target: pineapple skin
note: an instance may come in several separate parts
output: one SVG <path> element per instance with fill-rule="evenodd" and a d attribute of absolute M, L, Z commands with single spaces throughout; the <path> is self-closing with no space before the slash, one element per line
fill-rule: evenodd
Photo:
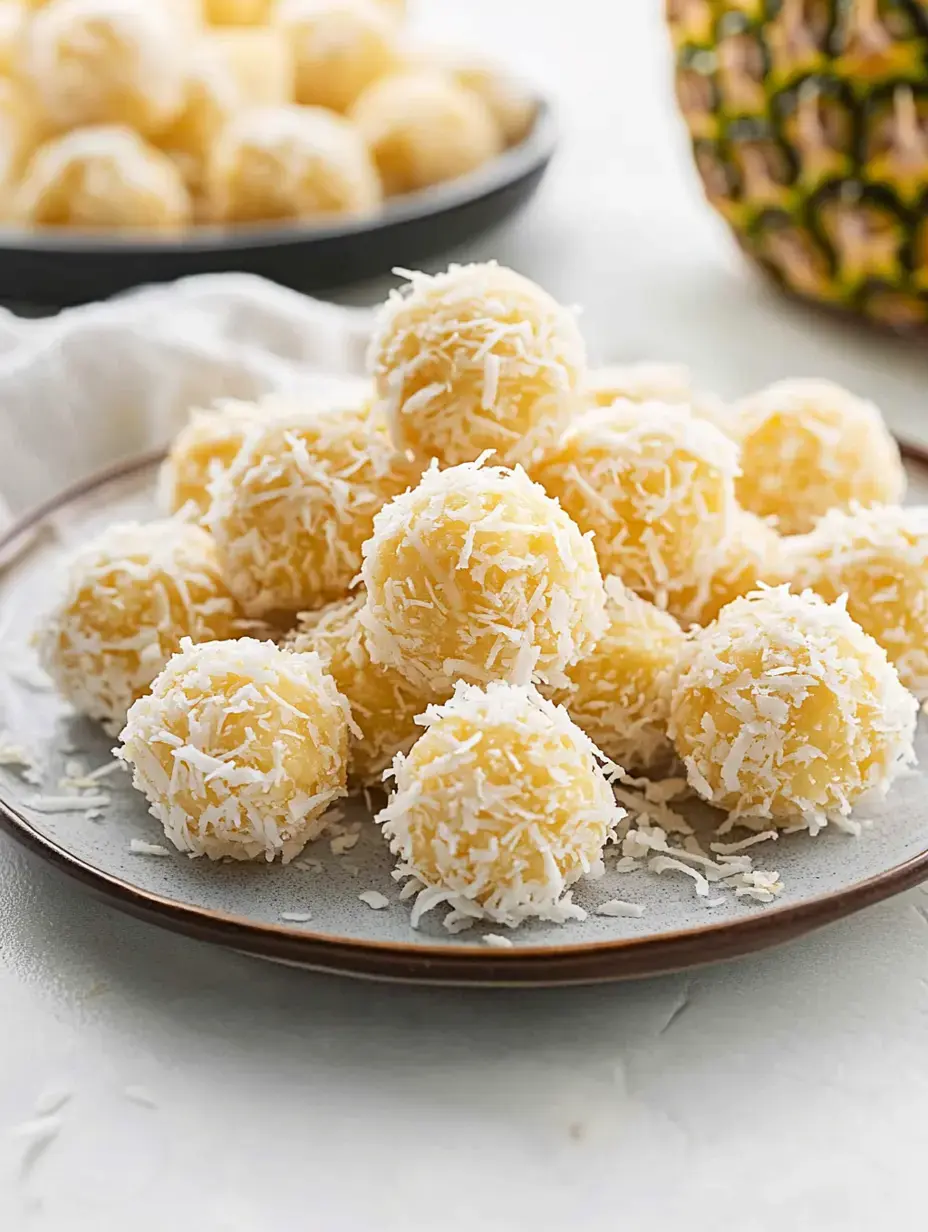
<path fill-rule="evenodd" d="M 746 253 L 788 291 L 821 304 L 851 311 L 899 330 L 928 326 L 928 0 L 666 0 L 666 14 L 674 48 L 676 97 L 690 133 L 696 165 L 708 200 L 726 219 Z"/>

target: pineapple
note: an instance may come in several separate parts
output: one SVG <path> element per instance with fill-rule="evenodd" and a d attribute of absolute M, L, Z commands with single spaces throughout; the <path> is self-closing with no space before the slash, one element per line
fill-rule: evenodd
<path fill-rule="evenodd" d="M 665 0 L 676 60 L 676 94 L 691 136 L 696 164 L 709 200 L 727 220 L 745 251 L 787 290 L 820 303 L 850 310 L 897 329 L 928 324 L 928 0 Z"/>

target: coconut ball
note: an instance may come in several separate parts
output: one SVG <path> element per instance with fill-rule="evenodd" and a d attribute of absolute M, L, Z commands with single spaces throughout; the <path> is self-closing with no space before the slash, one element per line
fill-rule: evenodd
<path fill-rule="evenodd" d="M 384 429 L 372 420 L 366 403 L 350 405 L 289 406 L 284 402 L 266 408 L 266 419 L 251 426 L 231 467 L 217 474 L 211 486 L 212 503 L 208 517 L 228 584 L 249 615 L 292 615 L 345 597 L 361 566 L 361 545 L 372 533 L 374 516 L 385 502 L 417 481 L 419 472 L 394 451 Z"/>
<path fill-rule="evenodd" d="M 170 232 L 180 229 L 190 220 L 192 205 L 179 170 L 168 156 L 150 146 L 130 129 L 115 126 L 82 128 L 50 140 L 38 148 L 26 166 L 23 178 L 13 196 L 13 214 L 22 222 L 40 226 L 68 226 L 92 229 L 144 229 Z"/>
<path fill-rule="evenodd" d="M 533 456 L 541 447 L 554 441 L 573 413 L 585 365 L 585 347 L 574 316 L 538 286 L 509 269 L 491 263 L 453 267 L 436 277 L 415 272 L 406 286 L 394 292 L 380 311 L 368 358 L 381 411 L 385 414 L 397 446 L 426 461 L 434 457 L 447 466 L 476 460 L 484 451 L 494 451 L 494 461 L 510 463 Z"/>
<path fill-rule="evenodd" d="M 783 585 L 735 600 L 689 642 L 671 696 L 669 732 L 686 767 L 689 784 L 706 800 L 739 818 L 762 819 L 785 825 L 805 824 L 816 830 L 830 819 L 845 817 L 868 791 L 884 793 L 903 769 L 914 761 L 912 744 L 918 707 L 879 645 L 852 620 L 842 603 L 828 604 L 808 590 L 799 596 Z"/>
<path fill-rule="evenodd" d="M 564 683 L 563 670 L 589 652 L 606 627 L 604 587 L 592 546 L 565 514 L 523 471 L 466 464 L 442 471 L 434 464 L 416 488 L 390 502 L 375 518 L 373 534 L 363 547 L 363 574 L 368 600 L 361 615 L 373 660 L 396 668 L 420 688 L 445 689 L 456 677 L 482 684 L 498 678 L 521 684 L 537 679 L 556 685 Z"/>
<path fill-rule="evenodd" d="M 19 82 L 0 76 L 0 206 L 6 214 L 11 195 L 28 161 L 44 136 L 27 93 Z"/>
<path fill-rule="evenodd" d="M 360 593 L 352 598 L 338 602 L 316 613 L 305 613 L 298 628 L 284 643 L 294 651 L 316 651 L 350 707 L 352 721 L 349 749 L 349 778 L 359 784 L 378 784 L 398 751 L 408 751 L 421 731 L 415 721 L 425 710 L 432 697 L 414 686 L 397 670 L 372 663 L 360 615 L 366 596 Z"/>
<path fill-rule="evenodd" d="M 131 706 L 121 737 L 120 757 L 133 767 L 133 784 L 144 793 L 166 836 L 178 850 L 215 859 L 289 861 L 323 830 L 328 805 L 346 794 L 348 707 L 316 654 L 293 654 L 270 643 L 244 638 L 196 645 L 186 640 L 155 681 L 150 693 Z"/>
<path fill-rule="evenodd" d="M 13 76 L 18 73 L 23 39 L 26 26 L 26 10 L 18 0 L 1 0 L 0 5 L 0 74 Z"/>
<path fill-rule="evenodd" d="M 543 699 L 533 687 L 494 682 L 485 689 L 459 682 L 448 704 L 430 706 L 425 716 L 425 730 L 407 756 L 397 755 L 394 767 L 396 794 L 376 818 L 398 862 L 397 872 L 422 885 L 412 913 L 414 927 L 423 913 L 445 903 L 453 909 L 443 923 L 453 931 L 479 918 L 514 928 L 531 917 L 560 922 L 585 914 L 572 904 L 569 889 L 582 875 L 600 873 L 602 852 L 623 815 L 601 770 L 597 749 L 562 709 Z"/>
<path fill-rule="evenodd" d="M 210 23 L 217 26 L 260 26 L 270 20 L 275 0 L 202 0 L 205 18 Z"/>
<path fill-rule="evenodd" d="M 811 530 L 816 520 L 833 507 L 848 508 L 854 500 L 863 505 L 901 502 L 906 483 L 897 445 L 889 433 L 878 408 L 830 382 L 821 380 L 793 380 L 777 382 L 734 407 L 734 423 L 742 448 L 738 498 L 743 507 L 763 517 L 777 517 L 781 534 L 795 534 Z"/>
<path fill-rule="evenodd" d="M 72 559 L 62 596 L 35 637 L 41 661 L 60 692 L 81 712 L 118 730 L 132 701 L 144 694 L 185 637 L 195 642 L 236 637 L 248 627 L 222 578 L 212 538 L 200 527 L 165 519 L 142 525 L 131 523 L 112 525 L 78 551 Z"/>
<path fill-rule="evenodd" d="M 515 145 L 522 141 L 532 129 L 538 110 L 537 100 L 532 93 L 498 67 L 476 58 L 453 55 L 445 58 L 441 65 L 461 87 L 472 92 L 482 100 L 493 117 L 507 147 Z"/>
<path fill-rule="evenodd" d="M 831 510 L 808 535 L 795 537 L 790 543 L 790 557 L 795 569 L 795 585 L 812 588 L 830 602 L 846 593 L 848 611 L 853 619 L 884 648 L 904 683 L 920 700 L 928 700 L 928 507 L 905 508 L 876 505 L 866 509 Z"/>
<path fill-rule="evenodd" d="M 374 0 L 280 0 L 274 17 L 289 39 L 296 67 L 296 98 L 299 103 L 329 108 L 339 112 L 346 112 L 368 85 L 395 69 L 399 62 L 396 19 L 385 6 Z"/>
<path fill-rule="evenodd" d="M 566 708 L 571 717 L 610 761 L 629 771 L 646 770 L 668 759 L 672 751 L 666 732 L 669 709 L 668 677 L 683 649 L 685 637 L 678 623 L 668 614 L 634 594 L 616 578 L 606 578 L 608 627 L 589 654 L 567 670 L 569 686 L 554 693 L 553 700 Z"/>
<path fill-rule="evenodd" d="M 757 589 L 759 584 L 776 585 L 789 579 L 791 571 L 784 540 L 769 524 L 755 515 L 738 509 L 733 517 L 731 534 L 713 568 L 696 583 L 676 592 L 671 599 L 670 610 L 684 626 L 708 624 L 717 617 L 722 608 L 735 599 Z"/>
<path fill-rule="evenodd" d="M 640 403 L 655 402 L 674 404 L 690 404 L 694 396 L 694 391 L 691 373 L 685 365 L 650 362 L 642 362 L 623 365 L 612 365 L 589 370 L 584 382 L 584 395 L 593 406 L 607 407 L 619 399 Z"/>
<path fill-rule="evenodd" d="M 22 70 L 50 123 L 61 128 L 103 124 L 123 124 L 145 135 L 152 135 L 170 123 L 182 111 L 187 64 L 185 30 L 175 13 L 147 0 L 56 0 L 36 13 L 27 28 Z"/>
<path fill-rule="evenodd" d="M 737 472 L 737 447 L 712 424 L 692 415 L 687 407 L 622 401 L 582 413 L 532 470 L 533 476 L 586 533 L 591 531 L 602 572 L 620 577 L 633 591 L 666 608 L 674 595 L 689 587 L 704 584 L 729 537 L 735 512 L 734 479 Z"/>
<path fill-rule="evenodd" d="M 187 424 L 175 438 L 162 468 L 160 480 L 160 503 L 168 513 L 186 510 L 196 517 L 204 517 L 211 503 L 210 486 L 219 473 L 231 465 L 243 443 L 249 428 L 265 418 L 265 404 L 233 400 L 223 400 L 210 410 L 194 409 Z"/>
<path fill-rule="evenodd" d="M 381 202 L 381 187 L 369 151 L 354 126 L 342 118 L 321 108 L 290 106 L 247 108 L 224 128 L 209 157 L 206 172 L 206 190 L 210 214 L 219 221 L 241 222 L 288 218 L 304 219 L 367 214 Z"/>
<path fill-rule="evenodd" d="M 477 93 L 458 84 L 452 77 L 432 71 L 397 73 L 375 82 L 357 99 L 350 113 L 371 150 L 388 197 L 414 192 L 466 175 L 498 155 L 503 147 L 502 133 L 485 101 Z"/>

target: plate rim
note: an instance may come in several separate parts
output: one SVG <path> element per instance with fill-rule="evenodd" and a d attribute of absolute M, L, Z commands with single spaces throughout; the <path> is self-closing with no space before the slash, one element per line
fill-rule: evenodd
<path fill-rule="evenodd" d="M 561 129 L 557 104 L 548 96 L 533 90 L 536 112 L 530 131 L 520 140 L 475 170 L 453 180 L 388 200 L 376 213 L 329 224 L 316 224 L 310 221 L 242 223 L 233 225 L 199 224 L 177 234 L 136 231 L 103 234 L 74 228 L 33 228 L 10 225 L 0 226 L 0 253 L 10 249 L 33 254 L 69 256 L 92 255 L 107 259 L 128 255 L 190 255 L 281 247 L 298 244 L 327 243 L 386 232 L 392 228 L 438 217 L 481 200 L 519 182 L 550 162 L 559 144 Z"/>
<path fill-rule="evenodd" d="M 514 945 L 512 949 L 492 949 L 482 944 L 441 945 L 343 937 L 272 923 L 260 923 L 246 917 L 169 899 L 100 869 L 36 829 L 14 806 L 0 797 L 0 829 L 58 871 L 87 886 L 95 896 L 122 911 L 174 931 L 251 955 L 320 971 L 379 979 L 460 985 L 517 986 L 583 984 L 657 975 L 739 957 L 792 939 L 928 881 L 928 847 L 902 863 L 848 887 L 822 894 L 799 903 L 766 909 L 740 920 L 714 922 L 664 933 L 561 945 Z M 48 518 L 83 496 L 158 465 L 167 452 L 160 448 L 116 462 L 68 486 L 15 521 L 0 536 L 0 573 L 14 564 Z M 928 449 L 900 440 L 903 457 L 928 471 Z"/>

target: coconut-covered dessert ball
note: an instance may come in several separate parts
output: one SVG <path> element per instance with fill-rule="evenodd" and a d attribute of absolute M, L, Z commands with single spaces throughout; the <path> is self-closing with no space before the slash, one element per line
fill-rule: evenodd
<path fill-rule="evenodd" d="M 552 499 L 522 471 L 464 464 L 442 471 L 434 464 L 416 488 L 390 502 L 375 518 L 373 532 L 363 549 L 367 602 L 361 614 L 373 659 L 400 671 L 419 687 L 441 690 L 458 677 L 478 684 L 500 679 L 522 684 L 538 679 L 555 685 L 566 683 L 563 670 L 589 652 L 606 627 L 604 586 L 591 544 Z"/>
<path fill-rule="evenodd" d="M 672 616 L 637 596 L 615 577 L 606 578 L 608 627 L 589 654 L 567 670 L 569 686 L 554 693 L 553 700 L 567 709 L 568 713 L 609 760 L 628 771 L 646 770 L 668 759 L 672 751 L 666 732 L 669 709 L 669 675 L 682 651 L 686 636 Z"/>
<path fill-rule="evenodd" d="M 615 574 L 640 595 L 666 608 L 674 595 L 690 586 L 706 588 L 714 566 L 730 534 L 735 511 L 734 481 L 737 470 L 737 447 L 712 424 L 691 414 L 685 406 L 619 401 L 608 407 L 591 409 L 579 416 L 532 469 L 533 476 L 586 533 L 591 531 L 603 574 Z"/>
<path fill-rule="evenodd" d="M 368 357 L 380 408 L 387 417 L 395 444 L 424 460 L 436 458 L 445 465 L 474 461 L 486 450 L 495 452 L 494 461 L 509 463 L 530 457 L 544 445 L 554 441 L 573 413 L 585 365 L 585 347 L 574 315 L 533 283 L 509 269 L 491 263 L 452 267 L 435 277 L 416 272 L 405 287 L 393 292 L 380 313 Z"/>
<path fill-rule="evenodd" d="M 370 147 L 388 197 L 416 191 L 471 173 L 499 153 L 503 145 L 502 133 L 484 98 L 447 75 L 432 71 L 395 73 L 373 83 L 357 100 L 349 113 Z"/>
<path fill-rule="evenodd" d="M 288 106 L 249 108 L 235 116 L 222 132 L 209 157 L 206 173 L 207 208 L 217 221 L 240 222 L 287 218 L 308 218 L 368 214 L 381 200 L 381 186 L 366 144 L 352 124 L 323 108 Z"/>
<path fill-rule="evenodd" d="M 766 521 L 739 508 L 734 514 L 730 535 L 711 571 L 696 583 L 674 593 L 670 603 L 670 609 L 684 627 L 709 624 L 728 603 L 757 589 L 759 584 L 774 585 L 790 580 L 792 569 L 784 540 Z"/>
<path fill-rule="evenodd" d="M 790 540 L 790 560 L 794 567 L 796 587 L 810 587 L 830 602 L 846 593 L 848 610 L 853 619 L 882 646 L 897 669 L 903 683 L 921 700 L 928 700 L 928 507 L 873 506 L 866 509 L 832 510 L 819 521 L 811 533 Z"/>
<path fill-rule="evenodd" d="M 144 0 L 56 0 L 37 12 L 28 25 L 21 68 L 50 123 L 61 128 L 103 124 L 124 124 L 145 135 L 153 135 L 170 123 L 182 111 L 187 63 L 187 31 L 171 8 Z"/>
<path fill-rule="evenodd" d="M 202 0 L 204 15 L 209 23 L 219 26 L 259 26 L 270 20 L 275 0 Z"/>
<path fill-rule="evenodd" d="M 538 102 L 531 92 L 497 66 L 476 58 L 450 54 L 442 59 L 441 66 L 460 86 L 475 93 L 486 105 L 494 119 L 507 147 L 521 142 L 531 130 L 537 114 Z"/>
<path fill-rule="evenodd" d="M 494 682 L 485 689 L 459 682 L 450 702 L 429 707 L 425 715 L 425 730 L 407 756 L 397 755 L 394 768 L 397 792 L 377 817 L 401 873 L 423 886 L 413 909 L 412 922 L 442 903 L 453 909 L 443 923 L 453 931 L 479 918 L 514 928 L 529 917 L 561 921 L 584 914 L 571 903 L 569 889 L 582 875 L 600 872 L 602 852 L 623 815 L 601 770 L 597 749 L 562 709 L 543 699 L 534 688 Z"/>
<path fill-rule="evenodd" d="M 162 468 L 160 479 L 160 503 L 168 513 L 177 513 L 184 509 L 195 517 L 204 517 L 211 503 L 210 485 L 219 473 L 230 466 L 242 445 L 250 427 L 265 418 L 265 404 L 234 400 L 222 400 L 210 409 L 194 409 L 187 424 L 175 438 Z"/>
<path fill-rule="evenodd" d="M 396 18 L 379 0 L 279 0 L 274 18 L 289 38 L 296 67 L 296 101 L 303 104 L 325 107 L 340 112 L 346 112 L 367 86 L 395 69 L 399 62 Z"/>
<path fill-rule="evenodd" d="M 48 141 L 35 151 L 13 196 L 12 214 L 20 221 L 38 226 L 176 231 L 190 220 L 192 209 L 190 196 L 177 167 L 168 156 L 151 146 L 130 129 L 117 126 L 80 128 Z"/>
<path fill-rule="evenodd" d="M 620 399 L 643 403 L 654 401 L 673 404 L 689 404 L 694 394 L 691 372 L 682 364 L 645 362 L 622 365 L 613 365 L 592 369 L 586 375 L 583 388 L 586 400 L 596 406 L 605 407 Z"/>
<path fill-rule="evenodd" d="M 0 5 L 0 74 L 12 76 L 18 74 L 22 43 L 26 24 L 26 9 L 16 0 L 1 0 Z"/>
<path fill-rule="evenodd" d="M 183 109 L 171 125 L 158 136 L 157 144 L 178 162 L 191 189 L 198 193 L 203 191 L 206 165 L 211 151 L 223 129 L 239 111 L 245 108 L 287 104 L 291 101 L 293 89 L 293 66 L 288 44 L 280 31 L 272 27 L 242 27 L 208 31 L 195 42 L 185 85 L 185 99 Z"/>
<path fill-rule="evenodd" d="M 212 538 L 200 527 L 166 519 L 146 524 L 127 523 L 110 526 L 73 556 L 62 597 L 35 637 L 42 663 L 61 693 L 81 712 L 118 730 L 131 703 L 144 693 L 186 636 L 195 642 L 236 637 L 246 629 L 242 614 L 222 579 Z"/>
<path fill-rule="evenodd" d="M 671 696 L 669 730 L 692 787 L 706 800 L 739 818 L 760 819 L 786 825 L 807 824 L 816 829 L 834 817 L 844 817 L 867 792 L 884 793 L 899 773 L 915 759 L 912 746 L 918 705 L 901 683 L 884 650 L 851 619 L 842 603 L 828 604 L 814 593 L 791 594 L 785 585 L 735 600 L 689 642 Z"/>
<path fill-rule="evenodd" d="M 346 794 L 348 714 L 347 705 L 316 654 L 294 654 L 262 640 L 244 639 L 195 645 L 187 639 L 154 682 L 151 692 L 131 706 L 121 738 L 120 757 L 133 767 L 133 784 L 145 794 L 167 837 L 181 851 L 214 859 L 289 861 L 324 828 L 324 813 L 333 801 Z"/>
<path fill-rule="evenodd" d="M 359 619 L 365 600 L 364 592 L 314 613 L 303 613 L 298 629 L 287 638 L 285 645 L 295 651 L 316 651 L 349 704 L 352 720 L 349 747 L 349 779 L 358 784 L 378 784 L 398 752 L 408 750 L 421 732 L 415 721 L 433 698 L 410 683 L 400 672 L 373 662 L 368 651 L 366 636 Z"/>
<path fill-rule="evenodd" d="M 19 82 L 0 76 L 0 206 L 6 209 L 20 177 L 29 159 L 44 136 L 27 93 Z"/>
<path fill-rule="evenodd" d="M 417 481 L 419 471 L 394 451 L 384 429 L 371 419 L 368 404 L 300 406 L 266 405 L 266 419 L 250 428 L 231 467 L 218 473 L 211 486 L 212 503 L 208 517 L 228 584 L 249 615 L 293 615 L 345 597 L 361 566 L 361 544 L 371 535 L 375 515 L 385 502 Z"/>
<path fill-rule="evenodd" d="M 781 534 L 792 534 L 810 531 L 816 520 L 832 508 L 848 508 L 850 504 L 899 503 L 905 492 L 905 477 L 898 450 L 876 406 L 825 380 L 783 380 L 742 401 L 734 409 L 734 427 L 741 444 L 741 475 L 736 493 L 743 507 L 763 517 L 776 517 Z"/>

